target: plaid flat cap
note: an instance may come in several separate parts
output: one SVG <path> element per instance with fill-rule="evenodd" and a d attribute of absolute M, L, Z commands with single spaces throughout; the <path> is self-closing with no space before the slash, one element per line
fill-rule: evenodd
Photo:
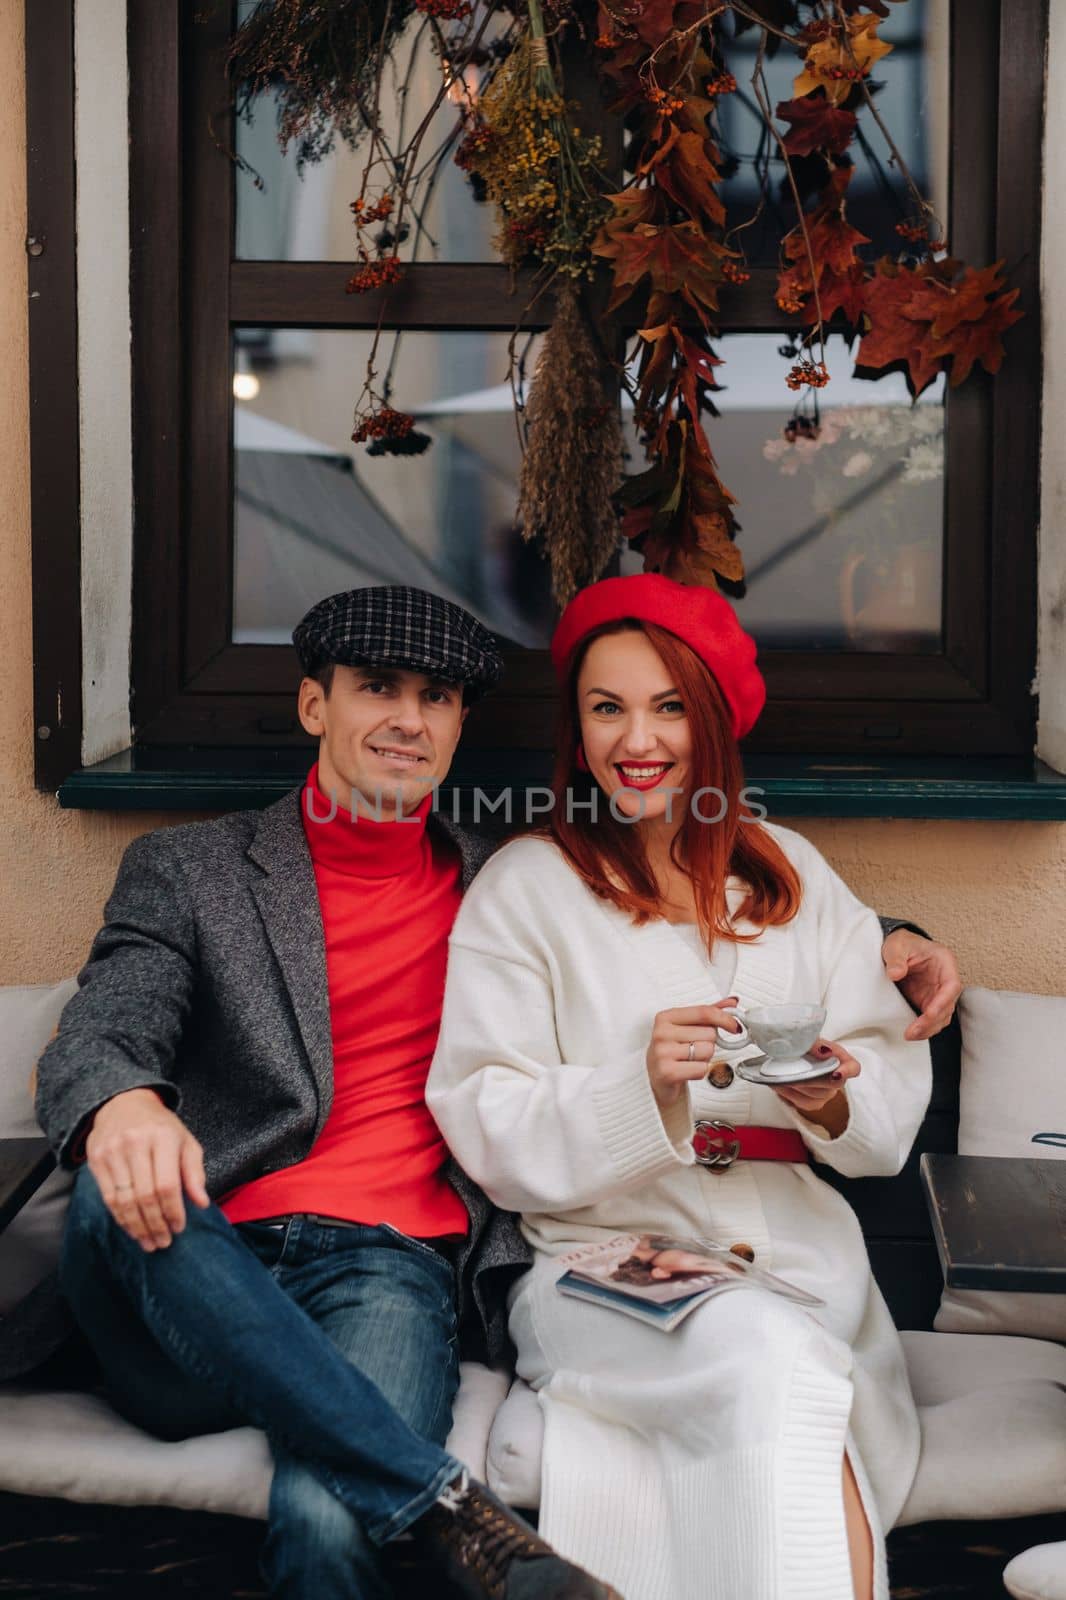
<path fill-rule="evenodd" d="M 432 593 L 408 586 L 376 586 L 341 592 L 319 601 L 302 619 L 291 636 L 304 672 L 310 675 L 327 663 L 389 667 L 434 675 L 479 694 L 496 683 L 503 670 L 503 662 L 490 632 L 465 609 Z"/>

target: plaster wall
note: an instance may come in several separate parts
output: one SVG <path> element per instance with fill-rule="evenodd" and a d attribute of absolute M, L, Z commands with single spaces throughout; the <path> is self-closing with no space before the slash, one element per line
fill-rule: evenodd
<path fill-rule="evenodd" d="M 168 816 L 65 812 L 33 787 L 32 677 L 25 233 L 25 105 L 21 0 L 0 0 L 0 369 L 7 378 L 0 399 L 0 593 L 4 598 L 4 626 L 0 634 L 0 984 L 52 980 L 75 970 L 86 952 L 125 844 L 141 830 L 185 819 Z M 884 910 L 914 918 L 955 944 L 968 980 L 993 986 L 1066 993 L 1066 826 L 1029 823 L 957 823 L 817 820 L 799 824 L 862 898 Z M 1047 446 L 1066 482 L 1066 444 L 1052 436 Z M 1058 218 L 1059 248 L 1066 246 L 1064 209 Z"/>

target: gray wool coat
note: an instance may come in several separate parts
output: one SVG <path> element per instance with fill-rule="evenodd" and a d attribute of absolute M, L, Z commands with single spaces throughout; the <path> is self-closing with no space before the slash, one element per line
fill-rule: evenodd
<path fill-rule="evenodd" d="M 37 1117 L 61 1164 L 73 1165 L 79 1135 L 95 1111 L 114 1094 L 137 1087 L 155 1088 L 203 1145 L 208 1191 L 214 1199 L 246 1181 L 303 1160 L 325 1126 L 333 1098 L 332 1045 L 323 932 L 315 880 L 299 811 L 299 789 L 267 809 L 154 832 L 135 840 L 127 850 L 76 994 L 63 1012 L 58 1032 L 38 1063 Z M 498 1211 L 453 1161 L 446 1173 L 469 1211 L 470 1229 L 459 1260 L 464 1352 L 497 1361 L 507 1353 L 506 1289 L 532 1258 L 512 1215 Z M 491 846 L 435 816 L 429 823 L 459 848 L 464 889 L 488 856 Z M 15 1352 L 0 1349 L 0 1372 L 11 1367 Z M 50 1308 L 38 1305 L 39 1335 Z"/>

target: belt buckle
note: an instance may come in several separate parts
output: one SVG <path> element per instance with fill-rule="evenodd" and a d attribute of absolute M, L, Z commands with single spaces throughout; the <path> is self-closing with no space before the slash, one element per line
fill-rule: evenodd
<path fill-rule="evenodd" d="M 728 1137 L 736 1133 L 735 1125 L 721 1119 L 708 1119 L 696 1121 L 692 1142 L 695 1153 L 696 1163 L 709 1168 L 723 1169 L 732 1166 L 740 1154 L 740 1140 Z"/>

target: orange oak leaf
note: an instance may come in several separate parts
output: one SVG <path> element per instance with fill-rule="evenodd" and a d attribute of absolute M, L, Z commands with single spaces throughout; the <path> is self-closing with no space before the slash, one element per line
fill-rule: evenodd
<path fill-rule="evenodd" d="M 791 124 L 791 130 L 783 141 L 787 155 L 801 157 L 823 150 L 832 154 L 842 154 L 851 142 L 857 128 L 857 116 L 853 111 L 839 108 L 826 99 L 824 89 L 780 104 L 776 107 L 776 117 Z"/>
<path fill-rule="evenodd" d="M 835 26 L 827 37 L 819 39 L 810 45 L 805 58 L 804 69 L 794 80 L 793 95 L 798 98 L 821 88 L 834 106 L 842 106 L 853 90 L 856 72 L 866 77 L 874 64 L 892 50 L 893 46 L 878 37 L 879 17 L 859 14 L 846 18 L 846 31 Z"/>
<path fill-rule="evenodd" d="M 676 534 L 669 530 L 648 532 L 642 547 L 645 571 L 661 573 L 679 583 L 716 588 L 718 576 L 737 584 L 744 580 L 744 563 L 739 547 L 730 537 L 725 519 L 717 516 L 687 518 Z"/>
<path fill-rule="evenodd" d="M 717 151 L 713 142 L 704 134 L 681 132 L 671 141 L 665 157 L 655 169 L 655 180 L 664 192 L 693 220 L 703 219 L 710 226 L 723 226 L 725 222 L 725 207 L 715 186 L 721 179 L 716 165 Z"/>
<path fill-rule="evenodd" d="M 623 303 L 646 275 L 650 277 L 652 290 L 681 295 L 701 316 L 718 309 L 718 291 L 722 281 L 721 260 L 729 252 L 715 240 L 708 238 L 695 222 L 688 221 L 663 227 L 640 221 L 629 229 L 614 229 L 610 223 L 593 244 L 593 253 L 614 261 L 614 287 L 607 310 L 613 310 Z"/>

